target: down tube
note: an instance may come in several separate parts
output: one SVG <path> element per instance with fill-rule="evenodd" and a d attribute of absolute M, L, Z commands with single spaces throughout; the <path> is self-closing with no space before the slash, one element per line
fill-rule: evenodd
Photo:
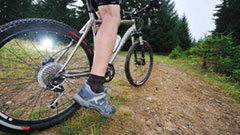
<path fill-rule="evenodd" d="M 115 54 L 114 52 L 109 62 L 109 64 L 112 64 L 114 61 L 117 55 L 126 42 L 130 36 L 132 32 L 136 30 L 136 26 L 134 25 L 132 25 L 127 31 L 124 35 L 122 39 L 121 40 L 120 44 L 115 52 Z"/>

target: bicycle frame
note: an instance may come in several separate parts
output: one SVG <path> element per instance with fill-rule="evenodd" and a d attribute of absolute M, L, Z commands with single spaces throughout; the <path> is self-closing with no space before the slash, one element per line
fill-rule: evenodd
<path fill-rule="evenodd" d="M 86 36 L 92 27 L 93 35 L 94 39 L 95 39 L 97 31 L 96 26 L 97 24 L 101 24 L 103 22 L 100 20 L 96 20 L 94 16 L 94 13 L 89 13 L 90 20 L 89 18 L 88 22 L 82 27 L 82 29 L 78 32 L 82 35 L 79 40 L 77 44 L 74 48 L 70 55 L 59 72 L 57 73 L 62 74 L 65 68 L 68 64 L 74 55 L 81 44 L 83 40 Z M 135 20 L 121 20 L 120 26 L 121 25 L 131 25 L 131 26 L 126 32 L 122 38 L 115 52 L 114 51 L 109 62 L 109 64 L 113 64 L 114 61 L 117 55 L 128 39 L 135 30 L 136 32 L 136 27 Z M 90 71 L 68 71 L 64 73 L 64 75 L 66 78 L 73 77 L 77 77 L 88 76 L 90 73 Z M 68 50 L 68 49 L 64 51 L 60 57 L 62 57 Z M 134 38 L 132 38 L 132 46 L 134 42 Z"/>

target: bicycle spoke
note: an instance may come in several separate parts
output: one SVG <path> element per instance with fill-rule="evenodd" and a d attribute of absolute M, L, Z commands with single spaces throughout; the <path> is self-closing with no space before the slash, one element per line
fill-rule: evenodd
<path fill-rule="evenodd" d="M 15 79 L 11 78 L 0 78 L 0 80 L 5 81 L 14 80 L 12 81 L 25 80 L 35 80 L 33 79 L 20 78 L 13 78 Z"/>
<path fill-rule="evenodd" d="M 27 51 L 20 46 L 19 43 L 15 40 L 16 43 L 19 47 L 20 48 L 24 51 L 25 55 L 31 59 L 33 63 L 35 63 L 36 66 L 40 65 L 36 63 L 33 59 L 27 52 Z"/>
<path fill-rule="evenodd" d="M 22 68 L 10 67 L 0 67 L 2 69 L 23 69 L 28 70 L 33 68 Z"/>
<path fill-rule="evenodd" d="M 16 106 L 17 107 L 10 109 L 13 110 L 9 113 L 12 113 L 17 109 L 23 105 L 28 101 L 31 101 L 35 96 L 31 96 L 31 97 L 25 100 L 21 103 Z M 31 103 L 32 102 L 30 102 L 30 103 Z"/>
<path fill-rule="evenodd" d="M 71 100 L 69 100 L 59 106 L 57 107 L 59 108 L 69 103 L 74 102 Z"/>
<path fill-rule="evenodd" d="M 16 57 L 16 58 L 21 60 L 22 62 L 31 67 L 35 70 L 38 68 L 34 68 L 34 66 L 30 64 L 29 64 L 21 58 L 19 57 L 13 52 L 9 49 L 7 48 L 5 48 L 5 49 Z"/>
<path fill-rule="evenodd" d="M 6 101 L 5 100 L 2 96 L 1 94 L 0 99 L 4 102 L 2 103 L 6 103 Z M 4 110 L 2 109 L 4 106 L 3 104 L 1 107 L 0 105 L 0 110 Z"/>
<path fill-rule="evenodd" d="M 63 103 L 59 106 L 57 107 L 59 108 L 71 102 L 72 102 L 72 98 L 69 97 L 65 94 L 62 95 L 67 99 L 67 101 Z M 72 92 L 73 91 L 75 90 L 73 89 L 72 88 L 68 82 L 70 81 L 66 81 L 66 83 Z M 62 99 L 61 98 L 61 100 L 62 100 Z"/>
<path fill-rule="evenodd" d="M 28 109 L 31 104 L 33 99 L 34 99 L 35 96 L 30 97 L 32 98 L 26 100 L 12 111 L 10 114 L 17 110 L 20 106 L 24 105 L 27 101 L 31 101 L 26 105 L 25 106 L 22 112 L 18 117 L 22 117 L 23 115 L 23 113 L 24 115 L 27 109 Z"/>
<path fill-rule="evenodd" d="M 67 80 L 65 81 L 71 84 L 71 85 L 77 89 L 79 89 L 75 84 Z"/>
<path fill-rule="evenodd" d="M 74 91 L 71 86 L 70 86 L 68 82 L 66 82 L 66 83 L 72 92 L 73 91 Z"/>
<path fill-rule="evenodd" d="M 45 48 L 45 50 L 47 58 L 51 56 L 50 55 L 48 51 L 47 52 L 47 48 Z M 40 38 L 38 34 L 38 33 L 36 33 L 37 37 L 39 40 L 40 42 Z"/>
<path fill-rule="evenodd" d="M 42 89 L 37 96 L 37 97 L 34 104 L 30 114 L 29 116 L 29 120 L 31 116 L 35 107 L 36 107 L 36 104 L 43 91 L 46 89 L 44 88 L 42 88 Z"/>
<path fill-rule="evenodd" d="M 36 70 L 36 68 L 32 67 L 33 66 L 27 63 L 21 62 L 22 61 L 13 60 L 9 58 L 2 57 L 0 56 L 1 59 L 4 59 L 8 61 L 9 62 L 17 62 L 18 63 L 27 65 L 31 67 L 31 70 L 32 69 Z"/>
<path fill-rule="evenodd" d="M 17 91 L 17 94 L 14 95 L 13 93 L 13 96 L 8 99 L 7 100 L 7 101 L 11 101 L 14 97 L 18 96 L 19 94 L 23 92 L 24 91 L 19 91 L 21 92 Z M 22 88 L 19 88 L 20 90 L 25 89 L 30 86 L 28 85 Z M 6 103 L 1 106 L 1 107 L 5 105 L 6 105 Z M 4 96 L 3 94 L 2 96 Z M 8 92 L 7 91 L 7 93 L 8 93 Z"/>
<path fill-rule="evenodd" d="M 36 81 L 30 81 L 28 82 L 27 82 L 15 84 L 14 85 L 22 85 L 32 83 Z M 14 86 L 12 85 L 14 84 L 10 84 L 5 86 L 4 87 L 1 91 L 5 88 L 10 86 Z"/>
<path fill-rule="evenodd" d="M 39 114 L 39 118 L 41 118 L 41 114 L 42 102 L 42 96 L 40 96 L 40 107 Z"/>
<path fill-rule="evenodd" d="M 36 51 L 40 54 L 43 59 L 47 59 L 47 58 L 43 56 L 41 52 L 40 52 L 38 48 L 37 50 L 37 48 L 33 42 L 31 41 L 32 46 L 34 47 Z"/>

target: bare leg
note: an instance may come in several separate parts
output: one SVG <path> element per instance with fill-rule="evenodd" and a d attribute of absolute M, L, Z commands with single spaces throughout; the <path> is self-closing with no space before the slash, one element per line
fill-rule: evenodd
<path fill-rule="evenodd" d="M 106 96 L 106 92 L 103 91 L 107 90 L 103 87 L 105 73 L 113 50 L 119 25 L 120 23 L 120 6 L 118 5 L 106 5 L 104 6 L 99 6 L 99 11 L 102 18 L 103 22 L 100 27 L 95 40 L 95 52 L 93 65 L 91 74 L 88 79 L 87 84 L 84 84 L 80 92 L 74 95 L 73 98 L 81 105 L 87 107 L 95 108 L 101 114 L 107 117 L 111 117 L 115 112 L 117 110 L 113 106 L 108 103 Z"/>
<path fill-rule="evenodd" d="M 118 5 L 107 5 L 103 6 L 100 6 L 99 8 L 99 12 L 102 18 L 103 22 L 100 27 L 95 40 L 95 46 L 94 48 L 95 52 L 93 65 L 91 73 L 95 75 L 104 77 L 112 53 L 116 39 L 116 37 L 118 29 L 120 22 L 120 6 Z"/>

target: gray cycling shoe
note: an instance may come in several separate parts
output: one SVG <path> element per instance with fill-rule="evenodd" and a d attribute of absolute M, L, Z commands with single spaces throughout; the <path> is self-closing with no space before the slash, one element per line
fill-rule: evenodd
<path fill-rule="evenodd" d="M 115 113 L 116 109 L 112 106 L 109 103 L 106 97 L 107 89 L 107 87 L 106 86 L 104 92 L 100 93 L 96 93 L 92 92 L 92 91 L 89 85 L 85 82 L 82 88 L 79 93 L 78 93 L 73 96 L 74 100 L 78 102 L 81 106 L 87 107 L 89 109 L 95 109 L 101 114 L 106 117 L 110 117 Z"/>

